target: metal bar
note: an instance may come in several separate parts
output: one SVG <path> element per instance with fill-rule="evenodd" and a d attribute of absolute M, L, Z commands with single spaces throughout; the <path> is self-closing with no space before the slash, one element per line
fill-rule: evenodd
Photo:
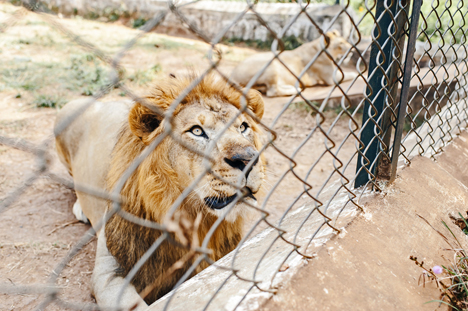
<path fill-rule="evenodd" d="M 394 181 L 396 177 L 396 173 L 401 144 L 402 135 L 408 100 L 413 65 L 413 61 L 420 13 L 422 2 L 422 0 L 414 0 L 413 4 L 411 20 L 411 24 L 405 60 L 405 65 L 402 89 L 401 90 L 400 101 L 398 109 L 398 115 L 396 131 L 394 137 L 392 158 L 391 167 L 391 173 L 390 182 Z"/>
<path fill-rule="evenodd" d="M 381 127 L 383 131 L 383 137 L 375 167 L 376 169 L 376 179 L 385 180 L 389 180 L 391 176 L 391 172 L 390 143 L 392 131 L 395 126 L 396 119 L 393 113 L 390 113 L 389 109 L 395 111 L 397 104 L 397 96 L 400 84 L 399 82 L 398 75 L 402 68 L 400 66 L 406 38 L 405 29 L 406 23 L 408 22 L 407 13 L 409 6 L 407 0 L 399 0 L 400 5 L 397 12 L 395 12 L 395 18 L 394 37 L 393 44 L 398 46 L 398 52 L 396 46 L 393 46 L 392 53 L 392 58 L 389 63 L 391 67 L 388 76 L 388 83 L 386 86 L 390 95 L 386 97 L 384 112 L 383 113 Z"/>
<path fill-rule="evenodd" d="M 385 128 L 379 134 L 379 128 L 390 125 L 388 113 L 384 113 L 386 105 L 387 94 L 383 88 L 388 88 L 389 84 L 394 81 L 397 73 L 396 70 L 391 70 L 392 62 L 392 52 L 394 48 L 393 40 L 389 40 L 391 26 L 396 27 L 400 33 L 404 29 L 398 29 L 398 25 L 394 25 L 394 18 L 398 9 L 398 0 L 378 0 L 376 7 L 377 24 L 374 28 L 373 33 L 373 41 L 371 49 L 368 77 L 370 88 L 367 89 L 367 100 L 364 107 L 361 134 L 360 139 L 362 143 L 361 149 L 365 155 L 365 159 L 360 153 L 358 156 L 358 161 L 356 170 L 357 174 L 355 181 L 355 187 L 359 187 L 367 184 L 370 180 L 375 178 L 376 170 L 378 164 L 380 152 L 379 140 L 375 137 L 381 134 L 384 140 Z M 375 120 L 379 119 L 381 117 L 379 122 L 373 122 L 368 119 L 372 118 Z M 389 81 L 386 84 L 384 80 L 385 78 Z M 385 74 L 389 71 L 389 75 Z"/>

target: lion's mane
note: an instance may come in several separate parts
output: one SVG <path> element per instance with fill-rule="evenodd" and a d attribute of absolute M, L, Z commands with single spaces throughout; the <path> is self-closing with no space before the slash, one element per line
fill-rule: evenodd
<path fill-rule="evenodd" d="M 162 224 L 169 209 L 183 191 L 176 179 L 176 173 L 171 166 L 168 156 L 168 151 L 176 142 L 168 135 L 143 161 L 126 182 L 121 192 L 124 201 L 122 209 L 140 218 Z M 163 116 L 157 114 L 147 107 L 137 103 L 129 113 L 129 122 L 122 127 L 118 141 L 113 151 L 107 182 L 108 191 L 112 191 L 124 172 L 149 143 L 164 132 Z M 174 245 L 165 239 L 154 253 L 142 266 L 131 282 L 139 293 L 151 287 L 151 291 L 145 298 L 146 302 L 151 303 L 170 291 L 187 270 L 193 262 L 194 258 L 187 261 L 183 266 L 174 270 L 173 264 L 185 256 L 189 252 L 187 248 Z M 120 265 L 119 275 L 126 276 L 144 254 L 162 234 L 169 234 L 133 223 L 116 214 L 110 218 L 105 228 L 108 249 Z M 233 104 L 236 108 L 241 108 L 241 93 L 223 81 L 212 76 L 207 76 L 181 101 L 173 113 L 174 117 L 186 105 L 204 98 L 215 98 Z M 212 251 L 208 258 L 215 261 L 234 249 L 242 238 L 243 218 L 239 217 L 233 222 L 222 221 L 210 239 L 208 246 Z M 164 83 L 158 84 L 146 98 L 146 102 L 166 111 L 173 102 L 193 82 L 193 77 L 172 78 Z M 198 240 L 202 241 L 217 219 L 214 215 L 204 212 L 198 228 Z M 202 212 L 202 207 L 186 198 L 179 208 L 190 221 L 194 222 L 198 213 Z M 259 98 L 248 93 L 246 102 L 249 109 L 260 119 L 263 114 L 263 105 Z M 203 260 L 195 272 L 198 273 L 209 265 Z M 260 141 L 256 135 L 256 148 L 260 150 Z M 254 131 L 259 132 L 258 125 L 252 121 Z M 171 274 L 166 273 L 172 268 Z M 172 234 L 171 238 L 177 240 Z"/>

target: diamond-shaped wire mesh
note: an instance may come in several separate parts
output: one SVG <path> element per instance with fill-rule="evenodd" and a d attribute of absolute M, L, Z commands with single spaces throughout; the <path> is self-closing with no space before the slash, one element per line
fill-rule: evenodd
<path fill-rule="evenodd" d="M 24 7 L 2 4 L 0 36 L 16 46 L 34 44 L 27 27 L 38 26 L 43 50 L 57 43 L 66 55 L 72 49 L 87 51 L 86 59 L 72 58 L 67 70 L 75 74 L 61 78 L 54 91 L 67 83 L 79 89 L 84 98 L 63 108 L 52 131 L 50 122 L 22 125 L 17 121 L 25 117 L 7 105 L 0 134 L 0 173 L 0 217 L 12 225 L 2 232 L 0 254 L 8 264 L 1 269 L 0 293 L 5 299 L 5 308 L 100 310 L 132 309 L 173 310 L 188 307 L 203 310 L 233 309 L 248 305 L 250 295 L 273 294 L 290 266 L 297 266 L 302 259 L 311 259 L 323 243 L 342 229 L 359 209 L 359 197 L 368 189 L 380 189 L 380 181 L 389 179 L 394 152 L 409 162 L 414 155 L 436 156 L 465 127 L 467 117 L 467 7 L 463 1 L 422 3 L 415 50 L 410 50 L 412 1 L 345 1 L 332 5 L 334 16 L 323 23 L 313 14 L 314 4 L 303 2 L 289 3 L 289 20 L 282 26 L 271 22 L 260 6 L 268 4 L 246 1 L 232 20 L 223 20 L 221 27 L 207 29 L 191 16 L 190 5 L 201 5 L 204 1 L 186 2 L 171 1 L 138 30 L 113 28 L 114 44 L 105 46 L 92 35 L 103 31 L 98 23 L 88 25 L 83 19 L 65 19 L 51 12 L 53 1 L 24 3 Z M 67 207 L 76 202 L 70 189 L 74 189 L 86 217 L 91 221 L 92 227 L 82 225 L 81 236 L 70 237 L 68 246 L 53 241 L 66 227 L 77 225 L 75 221 L 34 231 L 39 236 L 29 236 L 18 227 L 25 217 L 32 217 L 36 230 L 45 210 L 27 209 L 32 201 L 44 195 L 42 207 L 51 210 L 48 192 L 67 197 L 60 203 Z M 35 91 L 28 81 L 49 66 L 42 57 L 55 57 L 41 52 L 29 59 L 10 51 L 6 43 L 1 48 L 7 62 L 2 67 L 2 92 L 13 98 L 17 89 Z M 248 19 L 256 21 L 257 30 L 271 41 L 268 52 L 249 52 L 247 60 L 229 58 L 228 34 Z M 145 58 L 134 51 L 138 47 L 162 49 L 173 63 L 155 85 L 148 73 L 133 69 L 136 57 Z M 168 17 L 177 21 L 200 42 L 171 41 L 168 37 L 151 37 Z M 294 51 L 302 56 L 300 64 L 287 49 L 287 36 L 299 22 L 307 22 L 313 45 L 305 44 Z M 85 61 L 97 66 L 89 85 L 82 85 Z M 201 66 L 185 65 L 188 75 L 174 69 L 198 53 Z M 60 100 L 38 96 L 35 101 L 36 106 L 60 106 Z M 399 127 L 404 132 L 400 150 L 392 146 Z M 406 72 L 405 56 L 414 54 L 413 72 Z M 82 134 L 90 143 L 75 146 L 69 142 Z M 58 164 L 55 148 L 74 180 Z M 38 135 L 25 134 L 24 127 L 33 131 L 45 125 Z M 27 264 L 46 270 L 31 274 Z M 234 77 L 236 70 L 248 76 L 242 81 Z M 44 241 L 49 241 L 53 251 L 43 251 Z M 193 49 L 179 57 L 178 47 Z M 397 122 L 399 113 L 405 113 L 404 125 Z M 407 102 L 401 97 L 405 88 L 410 91 Z M 345 29 L 349 35 L 343 38 L 335 31 Z M 84 272 L 75 284 L 66 283 Z M 51 263 L 36 264 L 30 257 Z M 96 301 L 87 297 L 93 289 Z M 74 214 L 82 213 L 75 203 Z M 121 96 L 132 101 L 115 101 Z M 85 266 L 95 271 L 78 271 Z M 55 112 L 43 116 L 54 119 Z M 263 97 L 251 89 L 262 90 Z M 49 32 L 61 35 L 52 39 Z M 102 211 L 89 214 L 92 208 Z M 410 75 L 407 86 L 404 77 Z"/>

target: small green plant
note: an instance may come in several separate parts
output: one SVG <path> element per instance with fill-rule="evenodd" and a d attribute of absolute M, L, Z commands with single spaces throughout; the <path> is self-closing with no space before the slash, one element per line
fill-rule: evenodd
<path fill-rule="evenodd" d="M 71 63 L 69 68 L 73 84 L 72 89 L 79 89 L 82 95 L 91 96 L 96 94 L 100 90 L 104 88 L 109 82 L 109 74 L 96 58 L 91 54 L 87 54 L 85 55 L 75 56 L 71 58 Z"/>
<path fill-rule="evenodd" d="M 24 44 L 27 45 L 31 44 L 31 41 L 26 39 L 21 39 L 17 42 L 20 44 Z"/>
<path fill-rule="evenodd" d="M 146 70 L 138 70 L 134 73 L 128 77 L 128 80 L 135 83 L 139 85 L 144 85 L 152 81 L 156 76 L 162 69 L 161 65 L 157 64 Z"/>
<path fill-rule="evenodd" d="M 411 130 L 415 129 L 421 126 L 425 121 L 425 120 L 424 116 L 418 115 L 417 116 L 413 116 L 413 121 L 411 122 L 406 121 L 404 124 L 403 129 L 404 132 L 407 133 Z"/>
<path fill-rule="evenodd" d="M 85 13 L 83 17 L 86 19 L 95 20 L 99 18 L 101 16 L 96 12 L 92 11 L 88 11 L 90 12 Z"/>
<path fill-rule="evenodd" d="M 35 84 L 34 81 L 28 81 L 21 84 L 21 88 L 24 90 L 29 91 L 33 91 L 39 88 L 39 85 Z"/>
<path fill-rule="evenodd" d="M 55 108 L 59 108 L 63 106 L 65 104 L 65 100 L 61 98 L 58 96 L 54 96 L 42 94 L 36 97 L 33 103 L 37 107 Z"/>
<path fill-rule="evenodd" d="M 295 102 L 290 104 L 289 109 L 305 112 L 309 114 L 313 115 L 318 112 L 320 107 L 320 103 L 315 101 L 311 102 L 299 101 L 300 102 Z M 326 106 L 323 112 L 332 112 L 338 115 L 338 114 L 344 110 L 341 106 L 332 107 Z M 356 107 L 348 107 L 347 110 L 349 114 L 354 114 L 355 110 L 357 115 L 362 115 L 362 108 L 361 108 L 357 111 L 356 111 Z"/>
<path fill-rule="evenodd" d="M 432 300 L 426 303 L 438 302 L 440 304 L 444 304 L 449 306 L 450 310 L 454 310 L 459 311 L 466 310 L 468 303 L 468 252 L 464 250 L 463 246 L 448 225 L 443 220 L 442 223 L 454 239 L 452 243 L 443 233 L 436 229 L 423 217 L 419 216 L 441 236 L 450 247 L 448 250 L 454 252 L 454 262 L 450 265 L 445 266 L 443 265 L 430 268 L 425 267 L 423 260 L 421 263 L 415 256 L 410 256 L 410 260 L 423 269 L 423 273 L 420 277 L 419 282 L 425 284 L 427 277 L 427 281 L 434 281 L 439 289 L 441 294 L 439 299 Z M 455 224 L 467 235 L 468 221 L 459 212 L 460 218 L 451 217 Z"/>
<path fill-rule="evenodd" d="M 126 12 L 122 12 L 122 11 L 110 8 L 106 8 L 105 10 L 104 8 L 103 16 L 107 17 L 110 22 L 113 22 L 119 20 L 119 19 L 122 15 L 125 16 L 129 14 Z"/>
<path fill-rule="evenodd" d="M 143 18 L 138 18 L 134 20 L 133 19 L 132 27 L 135 28 L 139 28 L 146 24 L 147 20 Z"/>
<path fill-rule="evenodd" d="M 310 102 L 301 101 L 297 102 L 294 102 L 290 104 L 289 109 L 295 110 L 300 112 L 304 112 L 308 114 L 310 113 L 313 114 L 313 113 L 318 111 L 319 107 L 318 103 L 316 102 Z"/>
<path fill-rule="evenodd" d="M 261 50 L 270 50 L 273 42 L 274 38 L 269 37 L 266 41 L 258 40 L 252 40 L 250 39 L 244 40 L 241 38 L 234 37 L 232 38 L 222 40 L 226 44 L 232 46 L 236 44 L 240 44 L 255 48 Z M 303 40 L 293 35 L 287 36 L 282 38 L 285 50 L 291 50 L 297 48 L 305 42 Z M 280 49 L 280 43 L 278 43 L 278 49 Z"/>

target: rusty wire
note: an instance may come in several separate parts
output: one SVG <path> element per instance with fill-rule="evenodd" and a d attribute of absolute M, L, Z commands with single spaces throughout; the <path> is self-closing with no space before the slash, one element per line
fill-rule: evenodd
<path fill-rule="evenodd" d="M 249 293 L 254 289 L 268 293 L 275 293 L 274 280 L 282 266 L 294 253 L 309 260 L 316 255 L 308 250 L 312 242 L 319 240 L 320 234 L 327 230 L 335 234 L 340 234 L 339 217 L 346 208 L 360 209 L 358 199 L 366 187 L 354 189 L 356 174 L 354 166 L 360 154 L 365 164 L 362 168 L 370 175 L 369 185 L 380 190 L 379 178 L 385 178 L 377 168 L 379 161 L 389 161 L 392 156 L 390 135 L 395 128 L 399 104 L 399 87 L 403 82 L 403 58 L 410 21 L 406 2 L 399 2 L 396 14 L 389 9 L 391 1 L 387 0 L 384 14 L 391 16 L 393 28 L 374 30 L 372 40 L 377 49 L 377 66 L 371 69 L 366 55 L 371 48 L 357 49 L 364 36 L 359 29 L 365 18 L 371 18 L 375 25 L 384 17 L 374 15 L 375 3 L 365 3 L 365 14 L 358 18 L 350 13 L 350 1 L 342 1 L 340 11 L 326 27 L 322 28 L 307 11 L 309 3 L 297 2 L 299 10 L 280 32 L 275 31 L 256 9 L 256 3 L 247 1 L 245 9 L 212 39 L 188 19 L 183 8 L 189 4 L 178 5 L 176 1 L 168 1 L 168 8 L 148 21 L 140 33 L 111 57 L 66 27 L 39 2 L 17 9 L 0 28 L 0 35 L 20 22 L 30 11 L 40 15 L 43 20 L 65 35 L 68 39 L 94 54 L 111 68 L 110 83 L 89 99 L 88 104 L 55 129 L 56 136 L 112 88 L 118 87 L 133 100 L 153 109 L 147 102 L 126 86 L 123 80 L 121 59 L 137 41 L 156 28 L 168 14 L 173 14 L 195 35 L 210 46 L 208 53 L 209 68 L 199 74 L 190 85 L 171 105 L 168 111 L 173 112 L 186 96 L 204 77 L 213 72 L 230 83 L 228 78 L 218 68 L 223 56 L 218 46 L 229 29 L 249 13 L 254 15 L 273 40 L 271 50 L 274 56 L 250 82 L 245 89 L 233 85 L 243 96 L 241 109 L 238 114 L 247 113 L 256 118 L 247 108 L 246 93 L 275 60 L 297 79 L 296 94 L 284 99 L 284 106 L 270 124 L 258 122 L 269 135 L 268 141 L 260 151 L 258 157 L 268 149 L 273 150 L 289 162 L 289 167 L 281 173 L 259 206 L 246 203 L 261 215 L 248 230 L 232 254 L 230 262 L 215 263 L 207 256 L 212 252 L 207 245 L 214 231 L 224 219 L 220 217 L 200 244 L 190 250 L 189 267 L 166 298 L 163 310 L 171 310 L 171 303 L 182 283 L 189 279 L 200 264 L 205 262 L 218 270 L 229 273 L 202 309 L 208 309 L 216 296 L 232 278 L 246 282 L 249 287 L 234 309 L 241 305 Z M 404 135 L 400 154 L 408 163 L 414 154 L 435 156 L 466 126 L 468 118 L 467 92 L 468 88 L 467 11 L 464 0 L 451 5 L 451 1 L 432 8 L 431 14 L 436 14 L 439 22 L 444 18 L 449 20 L 449 28 L 430 31 L 422 11 L 419 38 L 430 46 L 419 58 L 415 57 L 412 78 L 416 85 L 408 104 L 406 118 L 409 128 Z M 11 295 L 20 294 L 42 294 L 43 299 L 36 309 L 42 310 L 52 303 L 68 309 L 85 310 L 107 310 L 94 304 L 66 301 L 59 297 L 61 289 L 57 285 L 57 280 L 70 261 L 94 237 L 96 232 L 115 214 L 133 223 L 163 232 L 125 278 L 125 285 L 130 284 L 131 279 L 164 241 L 187 248 L 174 238 L 168 225 L 141 219 L 123 210 L 121 206 L 125 199 L 120 197 L 121 189 L 140 164 L 166 137 L 170 137 L 191 152 L 205 158 L 203 172 L 183 192 L 170 209 L 168 218 L 174 215 L 178 208 L 206 174 L 211 174 L 217 179 L 237 189 L 238 197 L 226 209 L 226 215 L 244 195 L 240 186 L 226 180 L 212 170 L 211 150 L 215 147 L 215 141 L 210 145 L 207 152 L 201 153 L 179 139 L 171 131 L 173 115 L 168 113 L 165 121 L 165 131 L 153 141 L 131 164 L 123 174 L 114 189 L 97 189 L 66 180 L 49 171 L 51 136 L 38 144 L 17 138 L 0 136 L 0 144 L 34 154 L 37 159 L 37 167 L 18 188 L 6 195 L 0 202 L 0 214 L 10 208 L 15 208 L 15 202 L 38 179 L 45 176 L 56 182 L 84 193 L 113 202 L 111 211 L 81 238 L 53 270 L 46 285 L 16 285 L 0 284 L 0 293 Z M 321 49 L 298 75 L 281 59 L 284 48 L 283 37 L 300 16 L 305 16 L 318 30 L 322 38 Z M 299 100 L 308 107 L 315 124 L 293 151 L 285 150 L 277 143 L 275 130 L 288 108 Z M 315 106 L 309 99 L 300 80 L 321 55 L 327 57 L 335 64 L 334 82 L 325 98 Z M 252 274 L 245 275 L 236 263 L 241 250 L 247 245 L 260 225 L 275 233 L 255 266 Z M 329 50 L 329 43 L 324 35 L 332 29 L 340 16 L 351 20 L 354 35 L 347 39 L 351 46 L 340 59 L 334 59 Z M 271 221 L 270 199 L 289 175 L 302 184 L 276 222 Z M 305 176 L 297 171 L 303 147 L 315 137 L 323 138 L 322 151 L 307 169 Z M 271 279 L 257 279 L 271 249 L 280 242 L 283 248 L 289 247 Z M 376 130 L 371 142 L 377 142 L 379 151 L 374 160 L 366 156 L 367 148 L 360 139 L 361 129 L 371 122 Z M 339 71 L 344 76 L 342 67 L 345 59 L 352 53 L 358 54 L 355 76 L 346 87 L 336 78 Z M 329 161 L 332 168 L 318 186 L 312 185 L 314 175 L 324 161 Z M 361 80 L 366 89 L 359 103 L 355 104 L 348 94 Z M 285 225 L 292 214 L 301 209 L 305 211 L 302 218 L 293 229 L 285 229 Z M 339 112 L 333 117 L 328 112 L 333 92 L 338 92 L 340 101 Z M 334 133 L 341 130 L 338 125 L 341 119 L 348 121 L 347 133 L 341 140 L 333 139 Z M 384 50 L 392 45 L 391 58 L 388 67 L 383 68 Z M 383 112 L 377 115 L 376 103 L 379 94 L 383 94 L 385 100 Z M 342 155 L 345 144 L 352 142 L 356 149 L 350 154 Z M 369 82 L 380 74 L 381 87 L 374 90 Z M 303 236 L 304 228 L 313 227 L 313 232 Z M 361 113 L 370 116 L 361 126 Z M 226 125 L 220 136 L 225 132 L 235 119 L 231 119 Z M 297 203 L 307 197 L 307 203 L 300 207 Z M 429 67 L 424 67 L 423 58 L 429 58 Z M 456 25 L 454 16 L 461 20 L 463 24 Z M 400 38 L 397 34 L 397 28 L 404 30 Z M 385 38 L 382 44 L 377 43 L 377 38 Z M 363 111 L 367 102 L 370 111 Z M 423 82 L 431 77 L 431 84 Z"/>

